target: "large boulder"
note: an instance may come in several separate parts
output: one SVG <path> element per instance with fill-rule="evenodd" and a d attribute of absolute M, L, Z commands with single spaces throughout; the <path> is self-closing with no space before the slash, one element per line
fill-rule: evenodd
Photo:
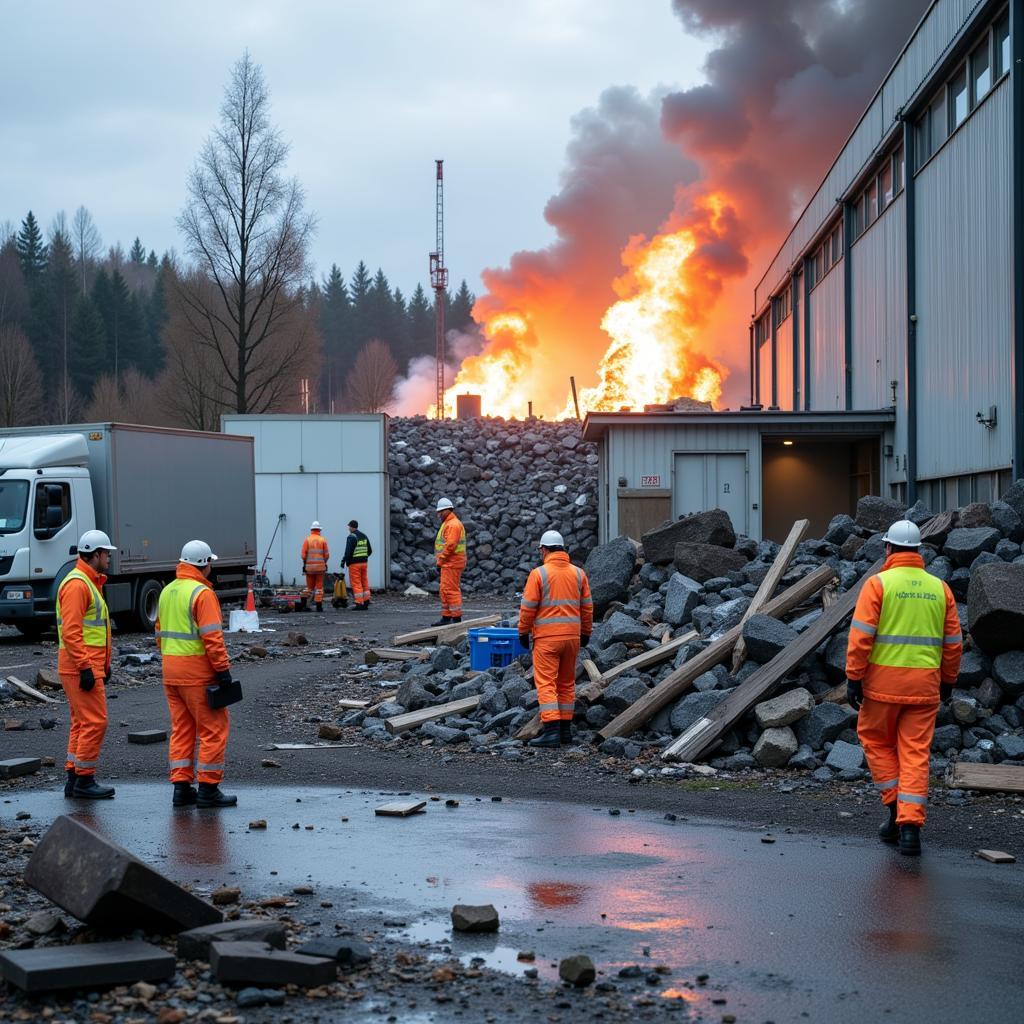
<path fill-rule="evenodd" d="M 628 596 L 628 588 L 636 566 L 636 549 L 632 541 L 623 536 L 593 549 L 587 559 L 584 568 L 589 580 L 596 615 L 601 615 L 612 601 L 625 601 Z"/>
<path fill-rule="evenodd" d="M 968 592 L 968 623 L 970 633 L 976 645 L 991 655 L 1019 649 L 1024 631 L 1024 564 L 1012 564 L 999 562 L 981 566 L 971 577 Z"/>
<path fill-rule="evenodd" d="M 961 567 L 969 566 L 981 553 L 992 553 L 1001 537 L 1000 531 L 990 525 L 972 528 L 958 528 L 951 531 L 944 544 L 944 553 L 957 565 Z"/>
<path fill-rule="evenodd" d="M 643 680 L 637 677 L 620 677 L 612 682 L 604 692 L 602 696 L 602 702 L 607 709 L 614 714 L 618 714 L 631 706 L 647 693 L 647 687 Z"/>
<path fill-rule="evenodd" d="M 664 621 L 675 628 L 689 622 L 693 611 L 699 605 L 701 586 L 696 581 L 680 573 L 674 573 L 670 579 L 665 597 L 664 616 Z"/>
<path fill-rule="evenodd" d="M 743 636 L 748 656 L 755 661 L 764 664 L 770 661 L 790 644 L 798 640 L 798 633 L 790 626 L 771 616 L 756 613 L 747 620 L 743 628 Z"/>
<path fill-rule="evenodd" d="M 700 583 L 716 577 L 728 576 L 730 572 L 739 571 L 745 567 L 748 560 L 745 555 L 737 551 L 706 543 L 681 542 L 676 544 L 673 561 L 676 569 L 681 573 Z"/>
<path fill-rule="evenodd" d="M 793 730 L 787 727 L 766 728 L 759 738 L 753 750 L 753 756 L 758 763 L 765 767 L 783 767 L 797 751 L 799 746 Z"/>
<path fill-rule="evenodd" d="M 1024 650 L 1015 650 L 1000 654 L 993 660 L 993 675 L 995 679 L 1006 698 L 1006 702 L 1009 703 L 1024 695 Z M 1024 636 L 1018 636 L 1017 642 L 1024 645 Z"/>
<path fill-rule="evenodd" d="M 671 729 L 675 735 L 681 734 L 695 722 L 704 717 L 728 695 L 728 691 L 718 690 L 710 690 L 688 694 L 680 699 L 673 708 L 670 715 Z"/>
<path fill-rule="evenodd" d="M 702 606 L 694 611 L 692 618 L 694 627 L 706 636 L 713 636 L 734 626 L 738 625 L 750 604 L 750 599 L 745 597 L 738 597 L 714 606 Z"/>
<path fill-rule="evenodd" d="M 856 512 L 856 521 L 857 525 L 874 533 L 885 532 L 891 524 L 903 518 L 907 509 L 902 503 L 885 497 L 869 495 L 858 500 Z"/>
<path fill-rule="evenodd" d="M 797 723 L 796 732 L 800 744 L 806 744 L 814 750 L 823 749 L 825 742 L 834 741 L 846 728 L 855 726 L 857 718 L 856 712 L 849 708 L 835 703 L 826 701 L 818 705 Z"/>
<path fill-rule="evenodd" d="M 755 716 L 759 726 L 764 729 L 779 728 L 791 725 L 813 710 L 815 706 L 813 696 L 807 689 L 800 687 L 758 704 L 754 709 Z"/>
<path fill-rule="evenodd" d="M 645 561 L 657 564 L 668 564 L 674 559 L 676 543 L 684 542 L 711 544 L 726 548 L 734 548 L 736 537 L 729 515 L 721 508 L 689 515 L 644 534 L 642 540 Z"/>
<path fill-rule="evenodd" d="M 1024 478 L 1020 478 L 1014 482 L 1006 494 L 1002 496 L 1002 500 L 1011 507 L 1022 521 L 1024 521 Z"/>
<path fill-rule="evenodd" d="M 998 500 L 991 504 L 992 525 L 1000 530 L 1004 537 L 1014 542 L 1020 543 L 1024 538 L 1024 521 L 1014 508 L 1007 501 Z"/>
<path fill-rule="evenodd" d="M 602 646 L 606 647 L 614 643 L 641 644 L 651 637 L 647 627 L 638 621 L 623 613 L 616 611 L 610 616 L 607 621 L 601 624 L 603 641 Z"/>
<path fill-rule="evenodd" d="M 965 528 L 974 528 L 992 526 L 993 522 L 992 510 L 990 504 L 983 502 L 973 502 L 958 510 L 958 526 Z"/>

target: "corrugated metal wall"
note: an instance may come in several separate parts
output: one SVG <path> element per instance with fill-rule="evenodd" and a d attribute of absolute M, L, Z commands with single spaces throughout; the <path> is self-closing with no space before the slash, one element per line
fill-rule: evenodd
<path fill-rule="evenodd" d="M 777 365 L 778 375 L 777 404 L 781 409 L 790 410 L 794 409 L 793 379 L 793 327 L 794 319 L 791 314 L 777 328 Z"/>
<path fill-rule="evenodd" d="M 862 119 L 755 290 L 755 309 L 759 310 L 786 277 L 795 260 L 800 257 L 814 236 L 835 212 L 835 198 L 844 194 L 869 161 L 879 145 L 894 126 L 897 111 L 906 104 L 942 57 L 949 44 L 978 8 L 982 7 L 987 0 L 937 0 L 869 106 Z"/>
<path fill-rule="evenodd" d="M 1003 81 L 917 177 L 916 247 L 917 257 L 919 433 L 918 478 L 944 477 L 1010 466 L 1013 419 L 1012 390 L 1012 267 L 1007 255 L 1012 253 L 1012 99 L 1010 81 Z M 986 416 L 990 405 L 998 406 L 998 427 L 988 431 L 974 419 L 979 410 Z"/>
<path fill-rule="evenodd" d="M 889 481 L 905 481 L 903 457 L 906 453 L 906 346 L 907 321 L 906 300 L 906 193 L 901 193 L 874 224 L 854 243 L 851 254 L 852 266 L 851 308 L 853 339 L 853 408 L 858 409 L 878 409 L 892 406 L 891 381 L 897 380 L 897 419 L 894 444 L 898 470 L 890 463 Z"/>
<path fill-rule="evenodd" d="M 841 260 L 810 293 L 808 313 L 811 333 L 810 395 L 812 408 L 816 410 L 837 410 L 845 408 L 844 360 L 844 268 Z"/>

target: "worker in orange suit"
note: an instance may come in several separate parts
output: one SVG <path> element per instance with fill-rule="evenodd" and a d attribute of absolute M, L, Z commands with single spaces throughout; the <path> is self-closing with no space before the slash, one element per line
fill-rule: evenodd
<path fill-rule="evenodd" d="M 576 663 L 581 644 L 589 644 L 593 623 L 593 605 L 588 578 L 583 570 L 571 564 L 561 533 L 549 529 L 539 541 L 543 565 L 531 571 L 525 587 L 519 613 L 518 630 L 520 642 L 528 650 L 533 643 L 533 667 L 542 724 L 542 734 L 530 742 L 530 746 L 553 748 L 572 743 L 571 724 L 574 716 Z"/>
<path fill-rule="evenodd" d="M 223 636 L 221 604 L 209 581 L 213 563 L 218 559 L 208 544 L 199 539 L 184 544 L 174 580 L 160 593 L 156 638 L 162 658 L 164 688 L 171 719 L 169 754 L 170 779 L 173 784 L 173 806 L 227 807 L 236 805 L 238 799 L 219 790 L 224 772 L 230 721 L 226 707 L 212 708 L 207 688 L 215 684 L 227 690 L 232 684 L 230 664 Z M 198 791 L 191 784 L 198 777 Z"/>
<path fill-rule="evenodd" d="M 93 530 L 84 533 L 78 543 L 76 564 L 60 584 L 57 595 L 58 673 L 69 704 L 71 721 L 65 768 L 67 773 L 64 794 L 66 798 L 107 799 L 115 797 L 115 788 L 97 783 L 96 770 L 108 720 L 105 687 L 111 676 L 111 634 L 109 613 L 102 592 L 112 551 L 116 550 L 105 532 Z"/>
<path fill-rule="evenodd" d="M 356 610 L 369 610 L 371 595 L 368 578 L 368 559 L 372 554 L 372 547 L 368 538 L 359 528 L 358 521 L 354 519 L 348 522 L 349 535 L 342 561 L 342 567 L 348 566 L 350 587 L 352 591 Z"/>
<path fill-rule="evenodd" d="M 464 526 L 455 513 L 453 503 L 447 498 L 441 498 L 437 503 L 435 512 L 441 521 L 435 539 L 435 553 L 436 563 L 440 570 L 440 584 L 441 618 L 432 625 L 437 626 L 460 622 L 462 617 L 461 575 L 466 565 L 466 532 Z"/>
<path fill-rule="evenodd" d="M 858 732 L 874 782 L 890 815 L 878 831 L 882 842 L 897 844 L 902 855 L 917 856 L 921 850 L 920 831 L 925 822 L 929 779 L 930 751 L 940 699 L 947 699 L 958 676 L 962 649 L 961 628 L 954 597 L 947 584 L 927 572 L 920 554 L 921 533 L 911 521 L 895 522 L 885 535 L 886 559 L 882 572 L 866 580 L 858 599 L 849 636 L 846 667 L 848 700 L 859 713 Z"/>
<path fill-rule="evenodd" d="M 322 529 L 319 521 L 315 521 L 311 524 L 309 536 L 304 540 L 301 550 L 301 555 L 306 585 L 302 592 L 302 608 L 305 609 L 306 601 L 312 596 L 317 612 L 323 613 L 324 578 L 327 570 L 329 556 L 329 548 L 326 540 L 322 535 Z"/>

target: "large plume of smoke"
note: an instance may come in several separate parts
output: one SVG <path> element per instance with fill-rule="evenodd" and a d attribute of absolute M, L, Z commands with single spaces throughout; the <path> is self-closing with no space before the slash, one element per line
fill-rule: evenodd
<path fill-rule="evenodd" d="M 516 253 L 505 268 L 486 270 L 482 276 L 487 290 L 473 312 L 479 323 L 502 311 L 526 314 L 532 329 L 518 360 L 518 373 L 537 409 L 551 415 L 564 406 L 568 375 L 574 372 L 582 385 L 592 384 L 609 339 L 598 327 L 603 313 L 617 298 L 612 282 L 623 272 L 622 254 L 656 232 L 692 228 L 700 243 L 686 272 L 699 286 L 702 355 L 736 371 L 726 385 L 725 402 L 735 404 L 746 392 L 747 330 L 754 282 L 830 163 L 930 0 L 672 0 L 685 32 L 707 37 L 712 45 L 705 64 L 706 83 L 685 91 L 644 97 L 628 87 L 609 88 L 596 106 L 574 117 L 561 190 L 548 203 L 544 214 L 558 238 L 543 250 Z M 710 222 L 708 197 L 726 198 L 727 215 Z M 406 395 L 420 394 L 412 380 L 403 388 Z"/>

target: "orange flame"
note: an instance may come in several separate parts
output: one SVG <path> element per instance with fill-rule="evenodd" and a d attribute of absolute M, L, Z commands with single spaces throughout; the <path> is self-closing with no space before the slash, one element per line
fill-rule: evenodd
<path fill-rule="evenodd" d="M 611 340 L 597 368 L 598 384 L 579 391 L 580 412 L 636 409 L 686 396 L 715 404 L 721 397 L 726 368 L 700 351 L 700 329 L 720 287 L 713 273 L 709 273 L 700 247 L 725 231 L 734 213 L 724 197 L 716 193 L 695 199 L 685 225 L 658 234 L 649 240 L 640 235 L 630 240 L 621 257 L 626 273 L 613 283 L 619 298 L 602 316 L 601 327 Z M 582 368 L 560 363 L 561 339 L 536 336 L 530 308 L 503 310 L 488 317 L 482 325 L 486 343 L 483 352 L 464 361 L 451 388 L 446 391 L 445 408 L 453 409 L 457 394 L 480 394 L 485 415 L 513 418 L 525 416 L 534 380 L 542 374 L 569 374 Z M 535 409 L 536 414 L 553 414 L 560 420 L 576 415 L 571 396 L 560 409 Z"/>

